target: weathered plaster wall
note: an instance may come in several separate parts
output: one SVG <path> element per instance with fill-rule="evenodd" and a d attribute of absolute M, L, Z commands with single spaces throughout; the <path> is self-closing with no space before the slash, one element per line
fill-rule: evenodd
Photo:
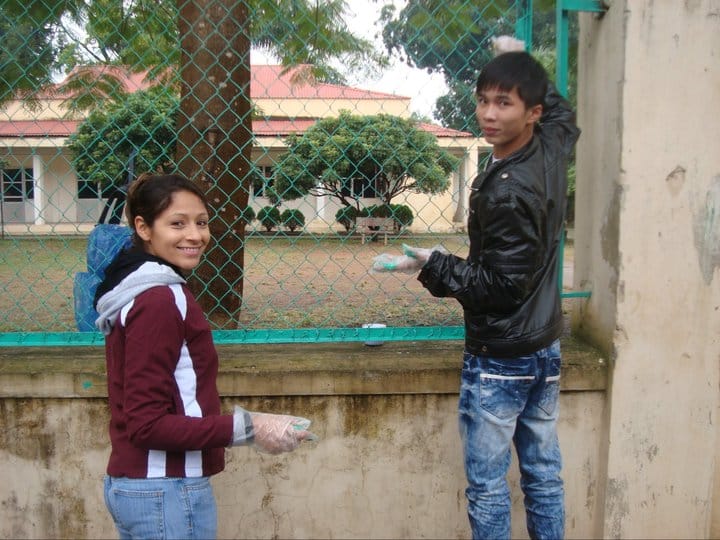
<path fill-rule="evenodd" d="M 269 456 L 244 447 L 227 451 L 227 470 L 212 479 L 218 503 L 220 538 L 468 538 L 464 491 L 465 485 L 456 415 L 461 343 L 386 343 L 383 347 L 369 348 L 359 344 L 316 346 L 222 347 L 223 368 L 218 381 L 226 411 L 239 402 L 250 409 L 301 414 L 311 418 L 320 440 L 289 455 Z M 7 351 L 0 348 L 0 503 L 0 538 L 103 538 L 117 537 L 102 500 L 102 479 L 109 451 L 102 351 L 70 350 Z M 567 343 L 562 383 L 560 435 L 563 450 L 569 538 L 592 538 L 598 514 L 599 424 L 603 415 L 606 366 L 596 353 Z M 510 475 L 513 497 L 513 537 L 527 538 L 515 460 Z"/>
<path fill-rule="evenodd" d="M 583 135 L 578 153 L 578 200 L 586 201 L 576 220 L 576 275 L 590 285 L 594 296 L 575 316 L 575 327 L 604 350 L 612 351 L 606 447 L 607 453 L 603 527 L 598 536 L 617 538 L 689 537 L 704 538 L 720 534 L 712 515 L 720 497 L 716 484 L 718 393 L 720 374 L 720 167 L 718 156 L 720 104 L 720 3 L 716 0 L 659 1 L 646 0 L 614 0 L 602 20 L 586 15 L 581 18 L 579 105 Z"/>
<path fill-rule="evenodd" d="M 589 301 L 574 303 L 573 330 L 607 352 L 611 351 L 616 315 L 615 311 L 621 255 L 619 251 L 620 210 L 624 194 L 621 179 L 620 153 L 623 139 L 622 126 L 623 51 L 621 39 L 614 34 L 622 29 L 623 13 L 613 7 L 602 19 L 584 15 L 580 17 L 581 31 L 578 47 L 578 123 L 582 132 L 576 151 L 576 200 L 574 242 L 574 285 L 576 289 L 593 291 Z"/>

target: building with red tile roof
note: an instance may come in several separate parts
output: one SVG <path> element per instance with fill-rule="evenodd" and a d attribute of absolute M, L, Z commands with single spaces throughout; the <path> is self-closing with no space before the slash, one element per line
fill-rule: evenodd
<path fill-rule="evenodd" d="M 101 81 L 105 76 L 118 80 L 125 92 L 144 90 L 157 83 L 148 79 L 146 72 L 132 73 L 118 65 L 76 69 L 62 82 L 41 92 L 31 108 L 19 100 L 10 102 L 0 109 L 0 159 L 4 162 L 2 212 L 4 230 L 11 233 L 54 232 L 79 232 L 89 230 L 96 223 L 105 202 L 96 190 L 89 190 L 74 173 L 66 143 L 82 121 L 82 115 L 68 110 L 66 100 L 72 96 L 70 81 Z M 255 144 L 252 157 L 269 178 L 274 160 L 285 148 L 284 138 L 293 133 L 303 133 L 320 118 L 338 116 L 342 110 L 364 115 L 387 114 L 409 118 L 410 97 L 315 81 L 308 66 L 289 68 L 273 65 L 254 65 L 251 69 L 250 94 L 258 117 L 252 121 Z M 488 149 L 483 140 L 472 135 L 430 123 L 421 123 L 418 127 L 435 135 L 440 146 L 463 160 L 460 169 L 453 175 L 452 186 L 447 194 L 433 196 L 432 205 L 427 195 L 408 194 L 405 201 L 393 201 L 406 204 L 416 209 L 415 227 L 427 227 L 430 222 L 434 231 L 450 230 L 464 223 L 467 186 L 477 168 L 478 154 Z M 309 196 L 302 200 L 283 203 L 287 207 L 300 209 L 306 217 L 306 227 L 311 230 L 338 229 L 333 217 L 338 207 L 333 201 Z M 269 203 L 260 189 L 251 195 L 251 204 L 256 210 Z M 368 200 L 366 205 L 375 204 L 378 200 Z"/>

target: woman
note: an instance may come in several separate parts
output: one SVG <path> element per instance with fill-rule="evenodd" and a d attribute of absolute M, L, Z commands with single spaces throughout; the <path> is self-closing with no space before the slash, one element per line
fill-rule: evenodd
<path fill-rule="evenodd" d="M 204 194 L 196 185 L 180 175 L 143 175 L 137 179 L 128 192 L 125 212 L 133 234 L 133 249 L 122 252 L 109 266 L 95 296 L 99 317 L 95 323 L 106 336 L 106 355 L 109 402 L 111 451 L 105 481 L 105 500 L 121 538 L 215 538 L 217 530 L 216 503 L 208 478 L 224 469 L 224 447 L 251 444 L 268 453 L 291 451 L 312 434 L 307 431 L 310 421 L 297 417 L 248 412 L 236 406 L 234 414 L 222 415 L 216 383 L 218 359 L 207 319 L 187 286 L 183 275 L 197 266 L 210 239 L 208 206 Z"/>

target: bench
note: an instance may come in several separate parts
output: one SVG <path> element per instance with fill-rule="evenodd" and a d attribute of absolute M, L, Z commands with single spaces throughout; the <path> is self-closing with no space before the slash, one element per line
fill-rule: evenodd
<path fill-rule="evenodd" d="M 395 233 L 395 223 L 392 218 L 358 217 L 356 220 L 356 229 L 361 235 L 361 244 L 365 244 L 366 237 L 370 240 L 375 240 L 382 233 L 384 240 L 384 245 L 387 245 L 388 233 Z"/>

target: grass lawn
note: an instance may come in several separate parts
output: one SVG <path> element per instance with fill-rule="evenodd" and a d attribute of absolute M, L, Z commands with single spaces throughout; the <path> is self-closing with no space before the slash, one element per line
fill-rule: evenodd
<path fill-rule="evenodd" d="M 372 274 L 368 272 L 373 257 L 382 252 L 400 253 L 402 242 L 427 247 L 442 243 L 448 250 L 461 256 L 467 254 L 467 237 L 460 235 L 406 237 L 390 240 L 385 247 L 381 241 L 361 244 L 359 237 L 253 236 L 246 241 L 243 307 L 238 328 L 301 328 L 356 327 L 369 322 L 385 323 L 389 326 L 454 326 L 462 324 L 462 311 L 455 300 L 432 298 L 412 275 L 400 274 Z M 75 331 L 73 299 L 74 273 L 86 271 L 85 255 L 87 242 L 86 238 L 35 238 L 0 239 L 0 332 L 58 332 Z M 572 245 L 566 248 L 566 257 L 572 256 Z"/>

